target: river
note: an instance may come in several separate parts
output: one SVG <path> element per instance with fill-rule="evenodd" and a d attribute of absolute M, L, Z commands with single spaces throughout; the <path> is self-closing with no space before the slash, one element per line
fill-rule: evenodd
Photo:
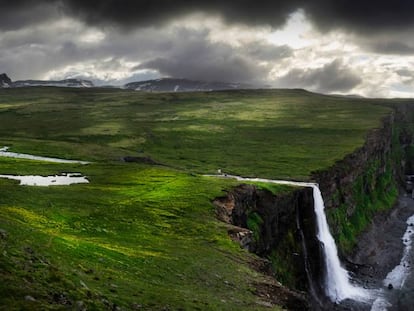
<path fill-rule="evenodd" d="M 399 198 L 398 204 L 390 213 L 378 215 L 374 218 L 370 228 L 360 236 L 355 252 L 349 259 L 358 266 L 355 270 L 356 278 L 360 279 L 368 287 L 379 289 L 379 298 L 374 301 L 371 307 L 367 308 L 357 307 L 350 309 L 360 310 L 381 311 L 414 310 L 414 276 L 412 263 L 414 263 L 414 250 L 411 244 L 414 237 L 414 201 L 408 194 L 402 194 Z"/>

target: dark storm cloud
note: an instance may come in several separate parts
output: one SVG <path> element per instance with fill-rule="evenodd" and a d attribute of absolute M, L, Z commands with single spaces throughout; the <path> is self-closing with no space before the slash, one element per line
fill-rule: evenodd
<path fill-rule="evenodd" d="M 0 28 L 6 29 L 47 19 L 51 15 L 50 8 L 52 4 L 61 12 L 80 19 L 92 25 L 113 25 L 128 28 L 159 25 L 179 17 L 185 14 L 195 12 L 204 12 L 208 14 L 220 14 L 227 22 L 243 23 L 251 25 L 270 25 L 276 27 L 283 25 L 290 14 L 299 9 L 303 10 L 320 29 L 327 30 L 338 28 L 346 29 L 358 33 L 373 33 L 381 31 L 397 31 L 414 25 L 414 1 L 410 0 L 357 0 L 269 0 L 265 1 L 253 0 L 224 1 L 220 0 L 173 0 L 60 0 L 1 0 L 0 5 Z"/>
<path fill-rule="evenodd" d="M 320 68 L 303 70 L 295 68 L 290 71 L 284 76 L 278 79 L 279 86 L 286 87 L 292 87 L 292 86 L 304 88 L 324 93 L 341 92 L 347 92 L 351 90 L 363 81 L 352 71 L 344 66 L 341 61 L 336 60 Z"/>
<path fill-rule="evenodd" d="M 253 51 L 253 53 L 243 47 L 239 49 L 227 44 L 218 42 L 215 43 L 208 40 L 209 31 L 200 31 L 184 29 L 179 29 L 174 38 L 175 43 L 167 53 L 151 59 L 140 64 L 136 69 L 146 69 L 155 70 L 164 75 L 175 77 L 213 81 L 236 82 L 264 82 L 270 69 L 257 63 L 264 57 L 269 58 L 279 59 L 290 52 L 290 48 L 266 45 L 266 55 L 258 55 L 256 59 L 250 54 L 260 54 Z M 272 46 L 275 52 L 271 54 Z"/>
<path fill-rule="evenodd" d="M 307 15 L 314 23 L 322 29 L 327 30 L 334 28 L 341 28 L 360 33 L 370 34 L 385 31 L 397 31 L 414 25 L 414 1 L 408 0 L 361 0 L 318 0 L 316 1 L 306 1 L 303 6 Z"/>
<path fill-rule="evenodd" d="M 58 15 L 59 7 L 56 0 L 43 0 L 38 1 L 34 0 L 0 0 L 0 30 L 13 30 L 18 29 L 35 24 L 44 22 L 56 18 Z"/>
<path fill-rule="evenodd" d="M 391 39 L 387 38 L 383 38 L 383 36 L 374 36 L 370 38 L 361 38 L 357 40 L 360 46 L 366 49 L 375 53 L 381 54 L 396 55 L 410 55 L 414 54 L 414 43 L 412 40 L 412 35 L 408 35 L 392 36 L 391 34 Z"/>
<path fill-rule="evenodd" d="M 102 0 L 63 0 L 63 6 L 68 13 L 78 17 L 92 24 L 113 24 L 126 27 L 143 26 L 160 24 L 188 13 L 198 12 L 202 12 L 222 15 L 227 21 L 254 24 L 270 23 L 274 26 L 279 26 L 283 24 L 290 13 L 294 11 L 297 7 L 297 1 L 258 1 L 244 0 L 232 1 L 212 0 L 208 1 L 196 0 L 176 0 L 172 1 L 168 0 L 126 0 L 122 1 L 112 0 L 100 1 Z"/>
<path fill-rule="evenodd" d="M 336 27 L 348 29 L 358 32 L 368 33 L 392 29 L 396 30 L 414 25 L 414 1 L 410 0 L 363 0 L 276 0 L 258 1 L 246 0 L 232 1 L 212 0 L 208 1 L 200 0 L 177 0 L 173 1 L 157 0 L 126 0 L 122 1 L 110 0 L 103 1 L 99 0 L 63 0 L 65 7 L 69 12 L 93 24 L 104 24 L 111 22 L 122 26 L 151 25 L 169 20 L 186 13 L 197 11 L 221 14 L 227 21 L 251 24 L 266 24 L 278 27 L 285 22 L 288 15 L 300 8 L 304 9 L 307 15 L 322 29 L 328 30 Z"/>

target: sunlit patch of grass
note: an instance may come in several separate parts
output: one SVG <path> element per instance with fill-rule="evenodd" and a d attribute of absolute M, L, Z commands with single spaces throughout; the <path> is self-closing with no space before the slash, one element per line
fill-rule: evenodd
<path fill-rule="evenodd" d="M 99 124 L 93 126 L 87 127 L 81 129 L 81 135 L 114 135 L 118 134 L 122 132 L 122 127 L 123 127 L 120 123 L 114 122 L 107 122 L 103 123 L 97 123 Z"/>

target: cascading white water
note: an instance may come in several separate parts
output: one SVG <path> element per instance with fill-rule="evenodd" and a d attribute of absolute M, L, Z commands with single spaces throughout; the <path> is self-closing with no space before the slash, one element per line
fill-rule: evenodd
<path fill-rule="evenodd" d="M 324 258 L 326 266 L 325 267 L 326 272 L 325 277 L 325 287 L 326 295 L 334 302 L 339 302 L 348 298 L 361 301 L 368 301 L 372 300 L 370 291 L 352 284 L 349 276 L 347 270 L 341 266 L 335 241 L 330 232 L 326 217 L 324 203 L 321 192 L 318 185 L 314 183 L 297 182 L 278 180 L 273 180 L 258 178 L 245 178 L 238 176 L 223 174 L 219 175 L 206 175 L 210 176 L 232 178 L 242 181 L 247 181 L 271 183 L 305 187 L 311 187 L 313 190 L 314 208 L 317 220 L 318 231 L 317 238 L 323 245 Z"/>
<path fill-rule="evenodd" d="M 368 291 L 350 283 L 350 279 L 347 271 L 341 266 L 336 245 L 329 228 L 324 209 L 324 202 L 318 185 L 314 184 L 309 184 L 313 189 L 314 205 L 315 213 L 317 218 L 318 232 L 317 236 L 319 240 L 323 245 L 323 249 L 325 258 L 326 269 L 325 286 L 326 293 L 332 301 L 338 302 L 347 298 L 350 298 L 360 300 L 369 300 L 370 295 Z"/>

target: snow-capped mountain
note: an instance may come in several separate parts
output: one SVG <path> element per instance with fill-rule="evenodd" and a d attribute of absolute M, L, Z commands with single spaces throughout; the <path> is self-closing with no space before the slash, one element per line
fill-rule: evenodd
<path fill-rule="evenodd" d="M 4 74 L 0 74 L 0 88 L 10 88 L 12 85 L 12 80 L 6 75 L 8 74 L 2 73 Z"/>
<path fill-rule="evenodd" d="M 216 82 L 197 81 L 185 79 L 165 78 L 161 79 L 149 80 L 129 83 L 124 86 L 125 89 L 131 89 L 139 91 L 154 92 L 181 92 L 204 91 L 224 90 L 241 89 L 250 89 L 255 87 L 247 84 L 236 83 Z"/>
<path fill-rule="evenodd" d="M 147 80 L 145 81 L 133 82 L 126 84 L 120 88 L 148 92 L 183 92 L 206 91 L 226 90 L 247 89 L 252 89 L 258 87 L 249 84 L 237 83 L 199 81 L 186 79 L 170 78 L 160 78 L 162 79 Z M 48 87 L 52 86 L 57 87 L 88 88 L 95 87 L 92 81 L 80 79 L 50 80 L 25 80 L 13 81 L 4 73 L 0 75 L 0 88 L 8 88 L 37 87 L 41 86 Z M 110 86 L 108 85 L 104 87 L 120 87 L 118 86 Z"/>
<path fill-rule="evenodd" d="M 41 80 L 28 80 L 14 81 L 14 82 L 10 79 L 6 73 L 2 73 L 0 76 L 0 88 L 16 88 L 21 87 L 44 86 L 68 87 L 79 88 L 87 88 L 94 87 L 94 85 L 91 81 L 87 80 L 79 79 L 69 79 L 53 81 Z"/>
<path fill-rule="evenodd" d="M 87 88 L 94 87 L 94 85 L 91 81 L 87 80 L 77 79 L 67 79 L 63 80 L 52 81 L 40 80 L 25 80 L 17 81 L 13 82 L 13 87 L 21 87 L 42 86 L 47 86 L 66 87 L 83 88 Z"/>

